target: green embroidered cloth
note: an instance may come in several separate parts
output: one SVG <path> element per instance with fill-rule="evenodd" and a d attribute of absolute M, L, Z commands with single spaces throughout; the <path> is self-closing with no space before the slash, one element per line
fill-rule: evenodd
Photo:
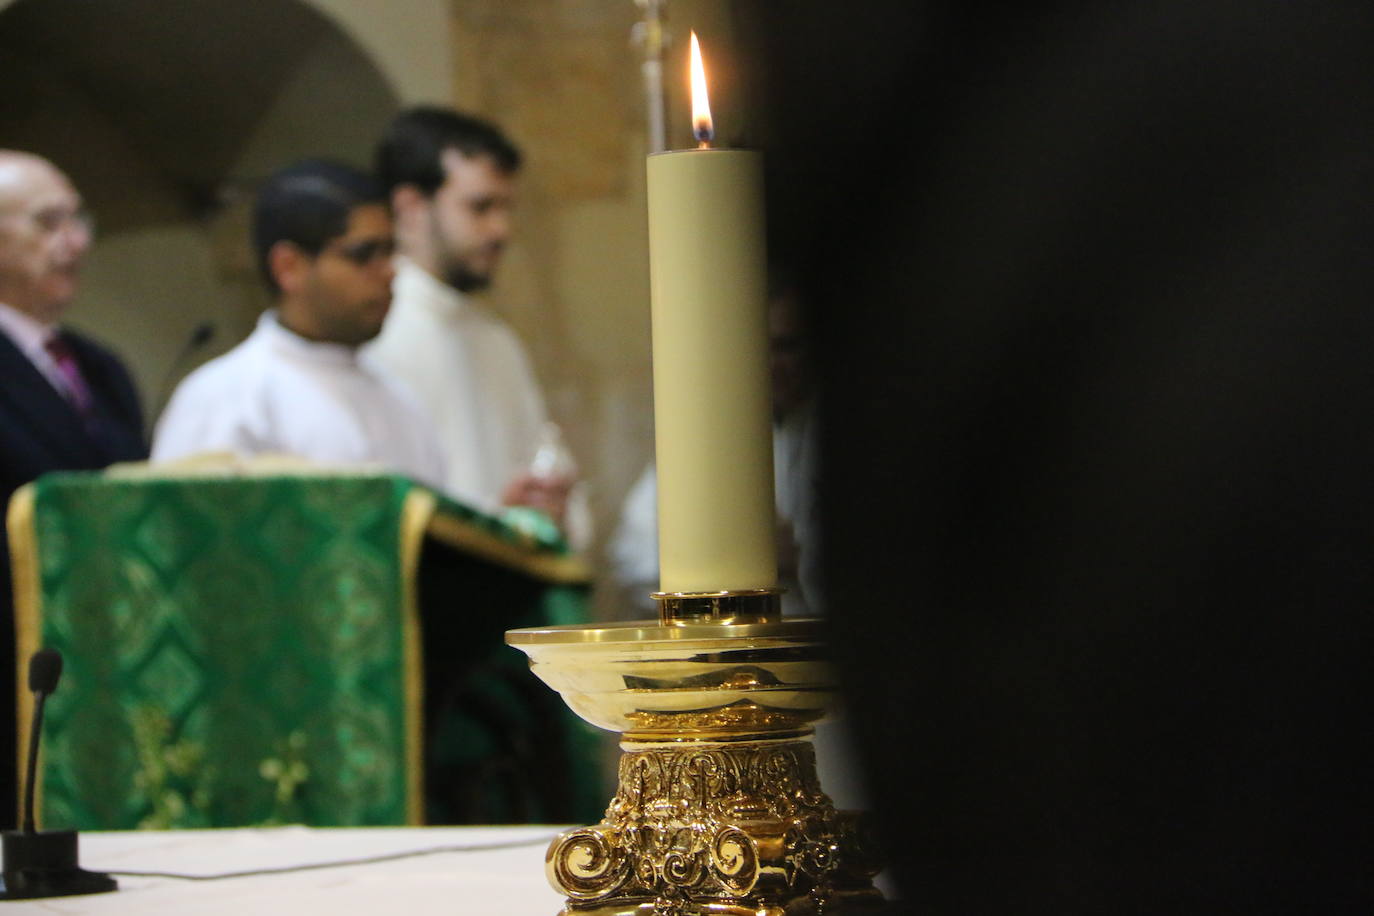
<path fill-rule="evenodd" d="M 596 742 L 500 640 L 505 628 L 585 619 L 585 573 L 551 531 L 519 531 L 393 476 L 106 477 L 92 473 L 45 476 L 18 496 L 10 517 L 21 663 L 40 644 L 60 649 L 67 662 L 61 686 L 48 702 L 41 769 L 41 809 L 44 826 L 91 829 L 182 828 L 299 822 L 317 825 L 594 820 L 599 814 Z M 26 744 L 27 697 L 21 697 L 21 745 Z"/>

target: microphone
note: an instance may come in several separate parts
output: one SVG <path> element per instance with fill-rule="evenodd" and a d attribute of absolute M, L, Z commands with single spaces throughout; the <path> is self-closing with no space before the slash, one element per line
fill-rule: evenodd
<path fill-rule="evenodd" d="M 198 324 L 194 327 L 169 366 L 158 387 L 158 398 L 155 404 L 157 409 L 150 415 L 154 422 L 165 407 L 171 396 L 173 385 L 181 368 L 190 357 L 213 339 L 217 328 L 212 322 L 206 321 Z M 150 433 L 153 425 L 149 423 Z"/>
<path fill-rule="evenodd" d="M 27 834 L 34 834 L 34 796 L 37 768 L 38 748 L 41 735 L 41 728 L 46 698 L 55 691 L 62 672 L 63 659 L 60 653 L 50 648 L 43 648 L 31 657 L 28 682 L 30 691 L 34 693 L 35 699 L 28 750 L 27 771 L 23 825 L 23 831 Z"/>
<path fill-rule="evenodd" d="M 29 743 L 22 830 L 5 831 L 0 839 L 3 847 L 3 870 L 0 874 L 0 899 L 28 899 L 98 893 L 117 890 L 117 882 L 106 874 L 86 871 L 79 867 L 77 832 L 73 830 L 57 831 L 39 831 L 35 830 L 34 795 L 37 772 L 38 748 L 46 698 L 56 690 L 62 672 L 63 660 L 60 652 L 46 647 L 31 656 L 28 683 L 34 695 L 34 710 Z"/>
<path fill-rule="evenodd" d="M 53 693 L 61 676 L 63 661 L 61 654 L 55 650 L 46 648 L 37 651 L 31 659 L 29 675 L 29 689 L 35 693 L 40 692 L 46 695 Z"/>

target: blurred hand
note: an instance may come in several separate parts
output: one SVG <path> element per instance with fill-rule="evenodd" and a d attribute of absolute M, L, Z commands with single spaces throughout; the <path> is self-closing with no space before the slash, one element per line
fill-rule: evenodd
<path fill-rule="evenodd" d="M 511 480 L 503 491 L 502 504 L 506 506 L 525 506 L 541 510 L 562 528 L 569 496 L 576 479 L 567 475 L 538 475 L 531 473 L 523 473 Z"/>

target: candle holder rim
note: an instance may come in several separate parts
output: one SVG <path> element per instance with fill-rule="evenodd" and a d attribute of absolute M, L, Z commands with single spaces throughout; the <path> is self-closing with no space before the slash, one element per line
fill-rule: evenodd
<path fill-rule="evenodd" d="M 650 593 L 650 598 L 655 600 L 672 599 L 735 598 L 760 597 L 784 594 L 788 590 L 780 585 L 746 589 L 727 589 L 696 591 L 656 591 Z"/>
<path fill-rule="evenodd" d="M 820 618 L 789 618 L 765 623 L 699 623 L 664 625 L 656 620 L 629 621 L 621 624 L 583 624 L 514 629 L 506 631 L 506 643 L 514 647 L 591 644 L 717 642 L 724 641 L 785 639 L 822 642 L 824 635 L 824 620 Z"/>

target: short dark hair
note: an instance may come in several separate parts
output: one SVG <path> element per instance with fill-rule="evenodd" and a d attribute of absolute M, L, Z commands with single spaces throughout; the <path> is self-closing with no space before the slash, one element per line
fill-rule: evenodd
<path fill-rule="evenodd" d="M 519 171 L 522 160 L 521 152 L 494 124 L 473 116 L 434 106 L 419 106 L 404 111 L 391 122 L 378 146 L 376 157 L 376 169 L 379 179 L 389 193 L 401 184 L 413 184 L 427 196 L 432 196 L 447 179 L 441 157 L 446 150 L 455 149 L 467 157 L 489 156 L 503 172 L 510 174 Z"/>
<path fill-rule="evenodd" d="M 256 201 L 252 229 L 252 236 L 259 269 L 269 289 L 274 293 L 281 292 L 268 263 L 269 252 L 278 242 L 289 241 L 311 255 L 318 255 L 328 242 L 346 233 L 350 214 L 357 207 L 366 204 L 387 204 L 387 194 L 373 177 L 358 169 L 331 160 L 311 159 L 298 162 L 274 173 L 261 188 Z"/>

